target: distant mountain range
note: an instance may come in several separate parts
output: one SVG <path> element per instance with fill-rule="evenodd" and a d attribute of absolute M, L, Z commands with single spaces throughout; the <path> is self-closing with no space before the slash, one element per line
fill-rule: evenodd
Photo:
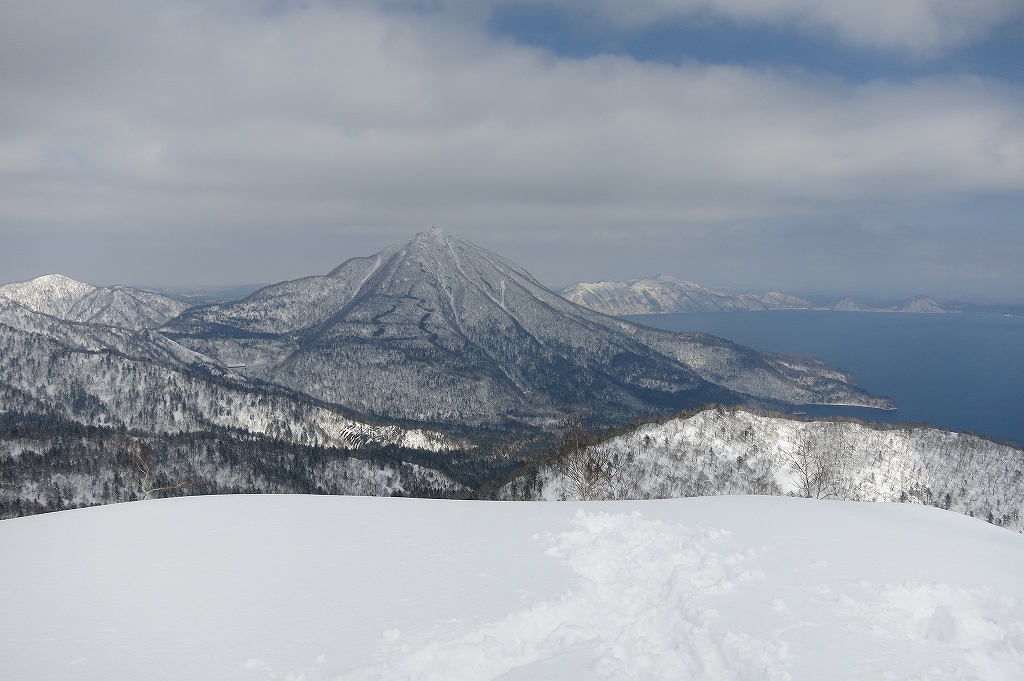
<path fill-rule="evenodd" d="M 56 274 L 0 288 L 0 411 L 56 414 L 80 423 L 170 433 L 216 428 L 243 429 L 310 446 L 361 446 L 361 442 L 439 449 L 454 447 L 450 438 L 416 425 L 500 428 L 515 424 L 546 427 L 559 421 L 561 409 L 573 408 L 591 413 L 594 424 L 620 423 L 640 415 L 669 412 L 710 402 L 767 406 L 838 404 L 892 408 L 890 400 L 866 394 L 849 374 L 810 357 L 758 352 L 706 334 L 677 334 L 613 319 L 572 303 L 547 289 L 515 264 L 441 230 L 428 230 L 369 257 L 351 259 L 328 274 L 268 286 L 237 302 L 193 307 L 159 294 L 126 287 L 97 288 Z"/>
<path fill-rule="evenodd" d="M 113 289 L 99 289 L 55 274 L 27 282 L 0 287 L 0 382 L 0 412 L 54 416 L 82 424 L 168 434 L 216 429 L 247 431 L 306 446 L 361 447 L 370 444 L 438 450 L 453 448 L 452 440 L 438 432 L 357 419 L 343 409 L 278 386 L 256 384 L 216 360 L 193 351 L 149 328 L 135 330 L 160 309 L 155 304 L 140 311 L 134 300 L 139 291 L 117 286 L 111 304 L 100 314 L 89 317 L 124 322 L 124 326 L 75 320 L 88 305 Z M 167 299 L 139 297 L 169 305 Z"/>
<path fill-rule="evenodd" d="M 652 279 L 637 279 L 621 282 L 577 283 L 564 288 L 559 293 L 568 300 L 592 310 L 612 316 L 696 312 L 753 311 L 794 309 L 815 309 L 845 311 L 928 313 L 943 313 L 947 311 L 929 297 L 921 296 L 890 306 L 874 306 L 861 304 L 851 298 L 845 298 L 835 304 L 822 306 L 798 297 L 778 292 L 731 294 L 714 291 L 693 283 L 679 280 L 668 276 L 659 276 Z"/>

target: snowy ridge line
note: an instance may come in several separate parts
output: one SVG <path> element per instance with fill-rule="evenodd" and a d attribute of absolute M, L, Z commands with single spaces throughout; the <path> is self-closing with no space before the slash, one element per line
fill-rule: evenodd
<path fill-rule="evenodd" d="M 752 293 L 732 294 L 715 291 L 691 282 L 681 281 L 670 276 L 660 275 L 651 279 L 636 279 L 620 282 L 605 281 L 592 283 L 576 283 L 562 289 L 558 293 L 572 302 L 600 313 L 612 316 L 708 312 L 760 311 L 777 310 L 817 310 L 918 313 L 943 313 L 948 312 L 929 296 L 919 296 L 890 305 L 866 305 L 847 297 L 832 305 L 816 305 L 805 299 L 775 291 L 759 294 Z"/>
<path fill-rule="evenodd" d="M 659 314 L 686 312 L 704 312 L 794 309 L 806 309 L 813 306 L 809 301 L 779 292 L 731 294 L 714 291 L 691 282 L 681 281 L 669 276 L 661 275 L 651 279 L 637 279 L 621 282 L 576 283 L 562 289 L 558 293 L 572 302 L 598 312 L 609 315 Z"/>
<path fill-rule="evenodd" d="M 543 665 L 563 657 L 578 669 L 591 669 L 600 677 L 644 680 L 697 678 L 790 681 L 785 667 L 787 646 L 783 640 L 764 641 L 717 626 L 714 599 L 730 595 L 745 582 L 764 579 L 765 574 L 748 565 L 755 551 L 732 552 L 721 540 L 729 534 L 721 530 L 683 527 L 645 519 L 639 514 L 585 514 L 581 508 L 572 522 L 577 529 L 554 536 L 536 537 L 552 543 L 546 554 L 566 561 L 579 576 L 579 584 L 557 599 L 541 602 L 474 630 L 439 637 L 407 638 L 398 629 L 383 632 L 376 664 L 344 673 L 334 681 L 436 680 L 487 681 L 515 669 L 519 678 L 537 678 L 530 671 L 543 675 Z"/>
<path fill-rule="evenodd" d="M 155 328 L 189 308 L 189 304 L 152 291 L 146 291 L 125 286 L 97 287 L 56 274 L 42 276 L 32 280 L 0 286 L 0 297 L 16 302 L 36 312 L 50 315 L 62 320 L 119 327 L 134 330 Z"/>
<path fill-rule="evenodd" d="M 150 330 L 134 331 L 97 324 L 63 321 L 45 313 L 34 312 L 16 302 L 0 300 L 0 336 L 3 329 L 42 336 L 63 350 L 98 355 L 109 354 L 152 364 L 218 384 L 245 390 L 255 387 L 259 390 L 286 396 L 295 401 L 326 408 L 350 419 L 371 426 L 394 427 L 393 423 L 383 422 L 370 416 L 360 420 L 341 406 L 324 402 L 304 393 L 297 393 L 286 387 L 270 383 L 253 382 L 206 356 L 182 346 L 158 332 Z M 422 432 L 412 435 L 413 441 L 423 441 Z"/>
<path fill-rule="evenodd" d="M 0 286 L 0 296 L 19 303 L 37 312 L 43 312 L 58 317 L 68 314 L 75 303 L 96 290 L 95 286 L 74 280 L 59 274 L 52 274 L 38 277 L 28 281 L 11 283 Z"/>
<path fill-rule="evenodd" d="M 912 425 L 897 426 L 871 425 L 851 420 L 805 420 L 716 406 L 660 423 L 643 424 L 597 443 L 553 453 L 502 484 L 479 492 L 486 498 L 562 500 L 567 499 L 651 499 L 730 494 L 790 495 L 858 501 L 896 501 L 925 504 L 959 512 L 1019 532 L 1024 531 L 1024 450 L 986 440 L 977 436 Z"/>
<path fill-rule="evenodd" d="M 248 382 L 245 378 L 233 372 L 229 368 L 207 356 L 184 347 L 160 334 L 148 329 L 135 330 L 100 324 L 64 320 L 44 312 L 34 311 L 15 301 L 0 298 L 0 331 L 4 328 L 19 332 L 41 335 L 70 351 L 93 353 L 116 353 L 129 358 L 155 362 L 176 370 L 183 369 L 192 369 L 204 375 L 230 377 L 239 382 Z"/>
<path fill-rule="evenodd" d="M 144 357 L 131 357 L 120 352 L 69 347 L 56 337 L 0 326 L 0 412 L 41 406 L 80 423 L 102 426 L 112 425 L 158 433 L 190 432 L 211 427 L 236 428 L 304 445 L 354 447 L 369 443 L 391 444 L 443 452 L 455 446 L 445 434 L 420 428 L 407 429 L 394 425 L 379 425 L 357 421 L 315 401 L 278 386 L 241 385 L 233 381 Z"/>

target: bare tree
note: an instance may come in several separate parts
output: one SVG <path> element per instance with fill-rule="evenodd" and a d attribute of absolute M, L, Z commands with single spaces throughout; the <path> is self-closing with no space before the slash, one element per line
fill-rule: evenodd
<path fill-rule="evenodd" d="M 607 490 L 611 483 L 610 462 L 606 453 L 593 446 L 588 446 L 584 422 L 585 416 L 578 411 L 568 410 L 563 414 L 563 430 L 556 468 L 566 479 L 571 490 L 580 501 L 594 500 L 601 489 Z"/>
<path fill-rule="evenodd" d="M 152 461 L 152 449 L 144 440 L 125 437 L 120 442 L 121 449 L 127 454 L 129 459 L 139 472 L 141 476 L 139 484 L 143 499 L 147 499 L 155 492 L 184 488 L 180 485 L 169 485 L 158 487 L 151 487 Z"/>
<path fill-rule="evenodd" d="M 811 428 L 806 429 L 796 449 L 782 455 L 783 462 L 795 476 L 800 493 L 806 498 L 839 498 L 841 494 L 847 464 L 852 455 L 852 448 L 842 424 L 827 424 L 823 437 L 817 437 Z"/>

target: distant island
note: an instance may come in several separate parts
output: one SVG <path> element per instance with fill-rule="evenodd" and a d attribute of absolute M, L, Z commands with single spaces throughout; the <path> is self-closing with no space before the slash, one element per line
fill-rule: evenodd
<path fill-rule="evenodd" d="M 660 275 L 649 279 L 635 279 L 623 282 L 576 283 L 562 289 L 559 293 L 570 301 L 595 311 L 614 316 L 626 315 L 701 312 L 760 311 L 769 310 L 804 309 L 867 312 L 944 313 L 951 312 L 929 297 L 919 296 L 887 306 L 863 304 L 849 297 L 829 305 L 818 305 L 799 297 L 775 291 L 758 294 L 753 293 L 731 294 L 711 290 L 691 282 L 681 281 L 669 276 Z"/>

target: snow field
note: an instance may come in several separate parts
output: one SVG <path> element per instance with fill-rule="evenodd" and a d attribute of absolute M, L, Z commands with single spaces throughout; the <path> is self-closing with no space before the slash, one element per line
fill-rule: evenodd
<path fill-rule="evenodd" d="M 0 521 L 0 679 L 213 679 L 314 681 L 368 679 L 565 679 L 849 680 L 885 679 L 1002 681 L 1024 679 L 1024 536 L 961 515 L 925 506 L 745 496 L 592 503 L 493 503 L 389 498 L 268 496 L 178 498 L 90 508 Z"/>
<path fill-rule="evenodd" d="M 651 679 L 701 678 L 790 679 L 783 667 L 786 643 L 764 643 L 744 634 L 718 630 L 713 624 L 717 614 L 699 601 L 733 589 L 733 582 L 764 578 L 763 572 L 746 570 L 744 553 L 717 554 L 720 530 L 692 529 L 645 520 L 637 511 L 630 514 L 586 514 L 580 509 L 572 522 L 579 529 L 545 538 L 555 544 L 545 554 L 565 559 L 581 578 L 579 586 L 557 599 L 545 601 L 469 632 L 412 645 L 403 642 L 399 631 L 384 632 L 380 662 L 341 676 L 338 680 L 377 679 L 439 679 L 490 680 L 514 669 L 521 678 L 539 660 L 545 667 L 564 655 L 584 664 L 562 678 L 590 678 L 593 672 L 608 678 Z"/>

